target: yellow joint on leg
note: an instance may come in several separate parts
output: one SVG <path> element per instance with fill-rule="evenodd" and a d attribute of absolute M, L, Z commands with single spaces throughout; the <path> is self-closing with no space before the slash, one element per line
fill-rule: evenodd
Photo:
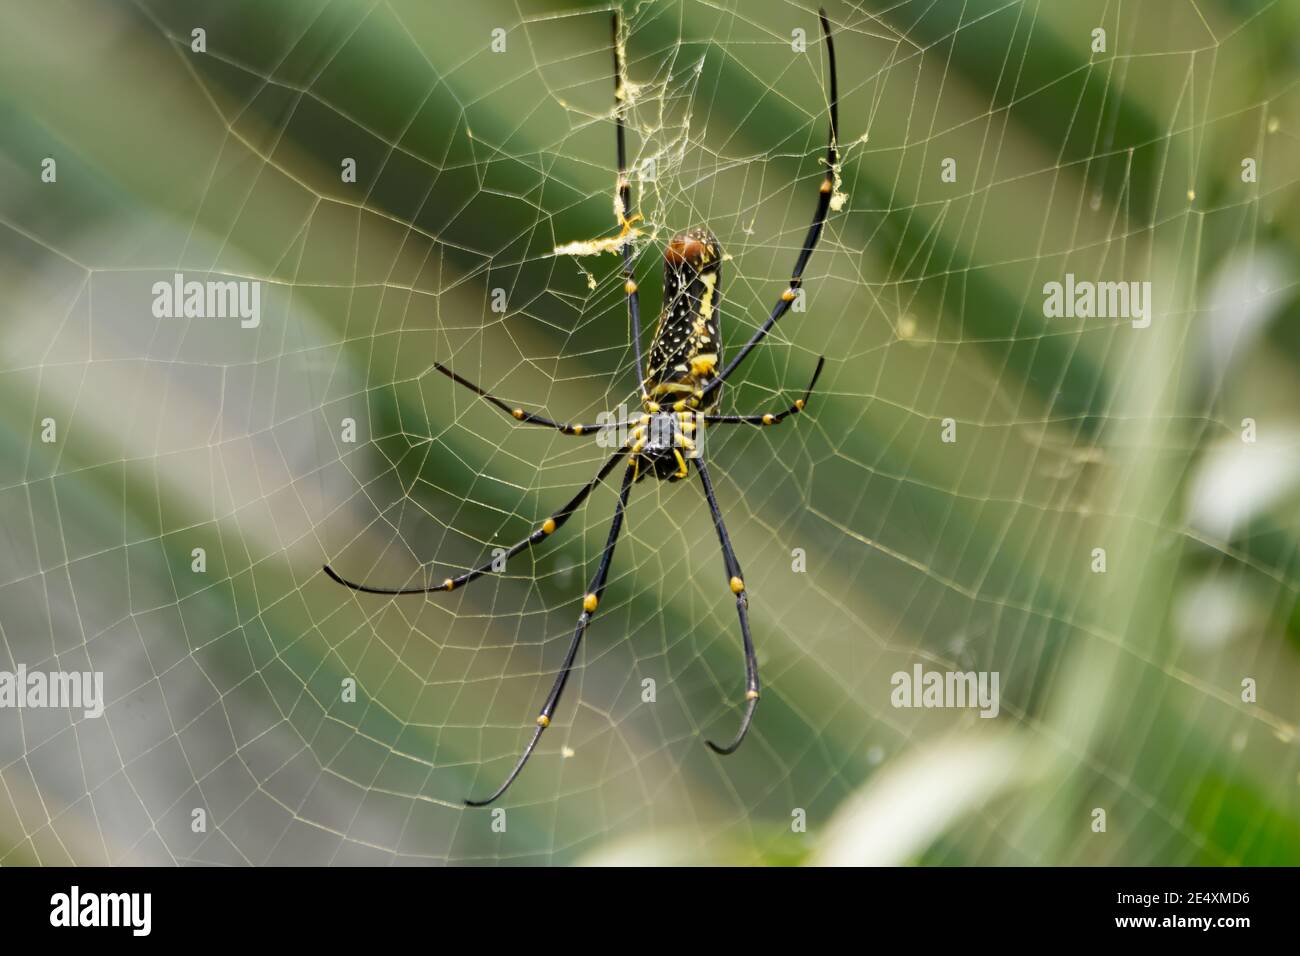
<path fill-rule="evenodd" d="M 686 407 L 686 400 L 682 399 L 674 403 L 672 407 L 675 412 L 681 412 L 685 411 Z"/>
<path fill-rule="evenodd" d="M 796 400 L 794 404 L 796 409 L 802 411 L 806 405 L 806 401 L 802 398 Z"/>
<path fill-rule="evenodd" d="M 539 727 L 545 728 L 549 726 L 550 722 L 550 718 L 547 715 L 543 714 L 537 717 L 536 722 Z"/>
<path fill-rule="evenodd" d="M 598 599 L 597 595 L 593 593 L 588 593 L 583 600 L 583 608 L 588 613 L 594 613 L 598 605 Z"/>
<path fill-rule="evenodd" d="M 695 450 L 696 446 L 695 442 L 690 438 L 684 435 L 679 435 L 678 440 L 683 447 L 690 451 Z"/>
<path fill-rule="evenodd" d="M 736 594 L 740 594 L 746 589 L 743 580 L 738 576 L 733 576 L 730 580 L 729 585 L 732 592 Z"/>
<path fill-rule="evenodd" d="M 752 689 L 747 691 L 746 696 L 746 700 L 757 700 L 760 696 L 758 691 Z"/>
<path fill-rule="evenodd" d="M 765 425 L 771 425 L 775 423 L 776 419 L 774 415 L 770 413 L 762 415 L 762 423 Z"/>
<path fill-rule="evenodd" d="M 648 412 L 652 413 L 658 413 L 660 410 L 660 406 L 657 402 L 651 401 L 646 402 L 646 408 Z"/>
<path fill-rule="evenodd" d="M 450 578 L 444 580 L 442 587 L 446 590 L 450 591 L 454 589 L 455 583 L 454 579 Z"/>
<path fill-rule="evenodd" d="M 820 192 L 823 194 L 831 193 L 833 189 L 833 183 L 831 179 L 825 179 L 820 187 Z"/>
<path fill-rule="evenodd" d="M 792 302 L 796 297 L 796 292 L 793 288 L 789 288 L 783 292 L 781 297 L 784 302 Z"/>
<path fill-rule="evenodd" d="M 584 430 L 582 425 L 574 425 L 571 430 L 574 435 L 581 435 Z"/>
<path fill-rule="evenodd" d="M 511 413 L 514 418 L 518 420 L 522 420 L 525 416 L 525 411 L 521 408 L 515 408 Z"/>
<path fill-rule="evenodd" d="M 555 532 L 557 526 L 555 520 L 549 517 L 543 524 L 541 529 L 545 535 L 549 535 Z"/>
<path fill-rule="evenodd" d="M 628 280 L 625 284 L 625 293 L 629 296 L 637 292 L 637 284 L 632 280 Z"/>

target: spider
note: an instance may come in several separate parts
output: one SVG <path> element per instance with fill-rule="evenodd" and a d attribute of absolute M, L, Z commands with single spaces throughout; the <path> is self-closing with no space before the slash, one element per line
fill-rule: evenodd
<path fill-rule="evenodd" d="M 772 426 L 804 410 L 826 360 L 820 357 L 803 397 L 781 412 L 743 415 L 716 414 L 722 386 L 795 301 L 805 269 L 817 244 L 831 206 L 837 157 L 837 80 L 831 29 L 824 9 L 818 12 L 827 49 L 829 80 L 829 125 L 826 170 L 811 223 L 785 289 L 765 321 L 731 360 L 723 365 L 720 320 L 722 250 L 714 234 L 702 225 L 679 233 L 670 240 L 664 254 L 664 303 L 645 366 L 641 350 L 639 298 L 634 275 L 634 249 L 628 236 L 639 215 L 632 215 L 631 189 L 626 168 L 624 66 L 619 44 L 619 16 L 613 14 L 613 31 L 618 217 L 622 232 L 612 240 L 622 245 L 622 272 L 640 387 L 642 414 L 619 424 L 625 439 L 590 481 L 528 536 L 505 551 L 507 560 L 555 534 L 624 458 L 628 458 L 616 506 L 596 572 L 581 602 L 583 606 L 560 670 L 537 717 L 531 738 L 505 781 L 485 800 L 465 799 L 468 806 L 487 806 L 502 796 L 519 775 L 550 723 L 573 667 L 580 643 L 601 599 L 634 482 L 651 475 L 672 483 L 688 477 L 693 460 L 720 543 L 728 587 L 735 598 L 745 660 L 745 704 L 738 731 L 727 745 L 705 741 L 716 754 L 729 755 L 739 747 L 752 724 L 760 693 L 758 666 L 750 630 L 747 593 L 740 564 L 730 540 L 705 460 L 695 437 L 701 424 Z M 599 434 L 608 424 L 564 424 L 508 403 L 437 362 L 431 366 L 520 422 L 577 436 Z M 335 582 L 359 592 L 387 595 L 448 593 L 492 571 L 495 559 L 437 585 L 387 588 L 349 581 L 326 565 L 323 571 Z"/>

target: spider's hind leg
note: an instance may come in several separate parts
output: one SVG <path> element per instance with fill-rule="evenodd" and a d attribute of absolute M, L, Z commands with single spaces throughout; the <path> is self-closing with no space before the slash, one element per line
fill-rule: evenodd
<path fill-rule="evenodd" d="M 741 631 L 746 673 L 745 709 L 738 732 L 729 744 L 720 745 L 706 739 L 707 744 L 716 754 L 725 755 L 733 753 L 743 741 L 751 725 L 760 695 L 758 665 L 749 626 L 747 595 L 740 566 L 727 532 L 705 462 L 701 458 L 697 463 L 697 469 L 710 509 L 723 553 L 729 588 L 735 596 L 737 610 Z"/>
<path fill-rule="evenodd" d="M 625 453 L 625 449 L 621 449 L 609 458 L 597 474 L 578 491 L 573 498 L 539 525 L 531 534 L 508 549 L 504 555 L 507 560 L 549 537 L 561 528 L 584 502 L 598 484 L 602 483 Z M 495 556 L 482 564 L 456 577 L 448 577 L 439 584 L 421 585 L 401 587 L 379 587 L 346 579 L 326 564 L 323 569 L 326 575 L 335 582 L 358 592 L 387 595 L 405 595 L 452 591 L 481 577 L 496 567 L 499 558 Z"/>
<path fill-rule="evenodd" d="M 545 702 L 538 715 L 532 737 L 507 778 L 496 791 L 484 800 L 465 799 L 467 806 L 480 807 L 490 804 L 502 796 L 518 776 L 534 750 L 544 730 L 548 727 L 571 672 L 583 635 L 595 612 L 604 589 L 615 548 L 624 519 L 634 473 L 634 465 L 631 461 L 625 470 L 618 501 L 598 568 L 583 599 L 582 610 L 560 671 Z"/>

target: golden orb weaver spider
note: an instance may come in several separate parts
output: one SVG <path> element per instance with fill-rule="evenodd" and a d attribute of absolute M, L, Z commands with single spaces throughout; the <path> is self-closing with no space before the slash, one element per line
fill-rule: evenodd
<path fill-rule="evenodd" d="M 664 303 L 645 367 L 642 363 L 638 288 L 634 280 L 634 249 L 627 237 L 632 223 L 631 190 L 626 168 L 624 66 L 620 50 L 618 13 L 613 15 L 613 39 L 619 211 L 626 298 L 644 412 L 633 421 L 618 424 L 632 426 L 627 438 L 588 483 L 528 536 L 505 551 L 507 560 L 557 532 L 624 457 L 628 458 L 616 507 L 597 569 L 582 600 L 582 610 L 560 670 L 536 720 L 532 736 L 506 780 L 486 799 L 464 801 L 468 806 L 485 806 L 500 798 L 519 775 L 551 720 L 574 664 L 581 640 L 602 596 L 634 481 L 653 473 L 660 480 L 676 481 L 689 476 L 689 460 L 694 460 L 722 550 L 729 589 L 735 596 L 746 669 L 745 708 L 737 734 L 726 746 L 705 741 L 719 755 L 731 754 L 741 745 L 751 725 L 759 697 L 758 665 L 749 626 L 748 600 L 741 567 L 731 543 L 704 458 L 698 455 L 691 435 L 700 419 L 706 424 L 774 425 L 804 410 L 825 362 L 820 357 L 803 397 L 779 413 L 740 415 L 715 414 L 722 385 L 792 305 L 832 204 L 837 162 L 838 96 L 834 49 L 826 12 L 818 10 L 827 49 L 829 81 L 829 126 L 826 168 L 813 217 L 787 286 L 769 315 L 735 357 L 723 366 L 720 321 L 722 247 L 707 228 L 697 227 L 674 235 L 665 249 Z M 552 428 L 569 435 L 596 435 L 609 425 L 565 424 L 511 405 L 436 362 L 434 368 L 522 423 Z M 327 564 L 323 570 L 333 581 L 359 592 L 387 595 L 426 594 L 454 590 L 492 571 L 497 558 L 437 585 L 385 589 L 344 579 Z"/>

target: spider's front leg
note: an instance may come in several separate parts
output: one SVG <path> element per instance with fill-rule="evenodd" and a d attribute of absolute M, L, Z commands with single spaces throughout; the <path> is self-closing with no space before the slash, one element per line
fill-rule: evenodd
<path fill-rule="evenodd" d="M 723 553 L 729 588 L 735 596 L 744 652 L 746 675 L 745 709 L 739 729 L 731 743 L 723 746 L 706 739 L 707 744 L 716 754 L 725 755 L 733 753 L 743 741 L 751 725 L 760 694 L 758 666 L 749 626 L 747 594 L 740 565 L 729 538 L 705 462 L 702 458 L 696 461 L 696 467 L 707 499 Z"/>
<path fill-rule="evenodd" d="M 598 568 L 583 599 L 581 613 L 560 671 L 536 720 L 536 725 L 531 738 L 512 771 L 498 789 L 484 800 L 464 800 L 468 806 L 479 807 L 491 804 L 505 792 L 518 776 L 534 750 L 542 734 L 549 725 L 571 672 L 583 635 L 595 612 L 603 592 L 617 541 L 621 530 L 634 476 L 634 466 L 630 462 L 625 470 L 618 501 Z"/>
<path fill-rule="evenodd" d="M 713 381 L 704 388 L 704 403 L 708 405 L 710 396 L 717 391 L 753 350 L 767 335 L 779 319 L 786 314 L 797 299 L 804 272 L 817 246 L 829 212 L 840 207 L 836 202 L 836 185 L 839 174 L 838 119 L 838 87 L 834 47 L 829 21 L 824 9 L 818 12 L 827 50 L 828 72 L 829 127 L 825 160 L 826 172 L 821 182 L 812 221 L 793 268 L 790 281 L 764 322 L 735 354 Z"/>

